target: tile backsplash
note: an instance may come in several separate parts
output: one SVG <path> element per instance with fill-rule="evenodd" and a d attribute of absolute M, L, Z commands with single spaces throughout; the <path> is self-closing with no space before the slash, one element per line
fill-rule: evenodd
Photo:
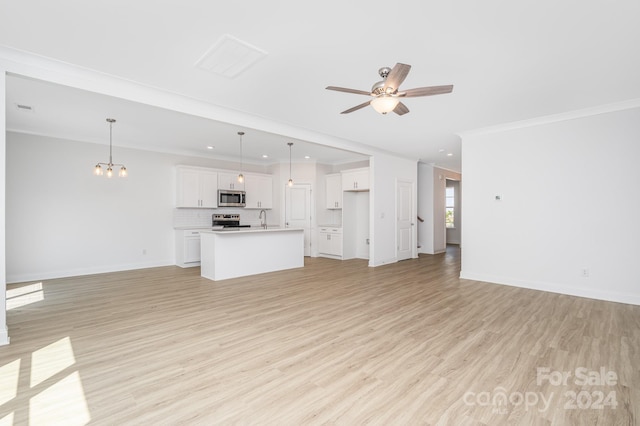
<path fill-rule="evenodd" d="M 179 208 L 175 208 L 173 212 L 173 228 L 192 227 L 206 227 L 212 225 L 212 214 L 240 214 L 241 224 L 256 226 L 260 226 L 259 210 L 247 210 L 239 208 L 200 209 Z M 278 224 L 278 218 L 272 217 L 273 213 L 268 209 L 268 224 Z"/>

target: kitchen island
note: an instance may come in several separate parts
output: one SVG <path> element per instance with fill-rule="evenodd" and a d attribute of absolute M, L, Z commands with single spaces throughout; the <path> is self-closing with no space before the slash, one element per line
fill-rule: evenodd
<path fill-rule="evenodd" d="M 289 228 L 237 228 L 232 230 L 210 230 L 200 232 L 201 240 L 201 276 L 214 281 L 288 269 L 304 267 L 304 230 Z"/>

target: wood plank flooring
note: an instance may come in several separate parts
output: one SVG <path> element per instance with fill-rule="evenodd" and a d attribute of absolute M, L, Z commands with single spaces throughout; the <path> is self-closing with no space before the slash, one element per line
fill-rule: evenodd
<path fill-rule="evenodd" d="M 44 281 L 39 291 L 36 283 L 8 285 L 8 320 L 11 344 L 0 348 L 0 424 L 189 425 L 236 424 L 280 425 L 365 424 L 396 425 L 503 425 L 636 425 L 640 418 L 640 306 L 606 302 L 458 279 L 461 255 L 455 246 L 444 253 L 371 269 L 363 260 L 339 261 L 307 257 L 304 268 L 218 282 L 201 279 L 198 268 L 167 267 Z M 616 375 L 607 382 L 595 382 L 601 368 Z M 581 376 L 588 375 L 592 382 L 581 384 Z"/>

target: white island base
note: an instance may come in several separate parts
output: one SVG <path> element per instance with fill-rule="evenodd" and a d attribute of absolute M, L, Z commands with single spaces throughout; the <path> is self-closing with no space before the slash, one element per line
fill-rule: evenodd
<path fill-rule="evenodd" d="M 201 231 L 201 276 L 215 281 L 275 271 L 304 267 L 304 230 L 288 228 L 268 229 L 240 229 L 224 231 Z"/>

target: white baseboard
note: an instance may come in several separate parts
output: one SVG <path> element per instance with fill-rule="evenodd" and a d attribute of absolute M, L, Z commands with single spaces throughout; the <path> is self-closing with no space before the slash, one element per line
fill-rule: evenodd
<path fill-rule="evenodd" d="M 51 271 L 34 273 L 18 274 L 7 274 L 7 283 L 19 283 L 23 282 L 47 280 L 61 278 L 96 274 L 131 270 L 174 265 L 176 261 L 172 260 L 157 261 L 136 263 L 115 265 L 96 267 L 79 268 L 66 270 Z"/>
<path fill-rule="evenodd" d="M 8 330 L 5 326 L 4 328 L 0 328 L 0 346 L 7 345 L 10 343 L 10 339 L 8 334 Z"/>
<path fill-rule="evenodd" d="M 504 277 L 481 274 L 469 273 L 461 270 L 460 278 L 497 284 L 530 289 L 586 298 L 636 305 L 640 305 L 640 295 L 634 294 L 627 294 L 601 291 L 590 289 L 577 288 L 557 283 L 542 282 L 523 280 Z"/>
<path fill-rule="evenodd" d="M 393 263 L 397 263 L 398 261 L 397 257 L 394 257 L 375 262 L 374 264 L 370 258 L 368 266 L 371 267 L 375 267 Z"/>

